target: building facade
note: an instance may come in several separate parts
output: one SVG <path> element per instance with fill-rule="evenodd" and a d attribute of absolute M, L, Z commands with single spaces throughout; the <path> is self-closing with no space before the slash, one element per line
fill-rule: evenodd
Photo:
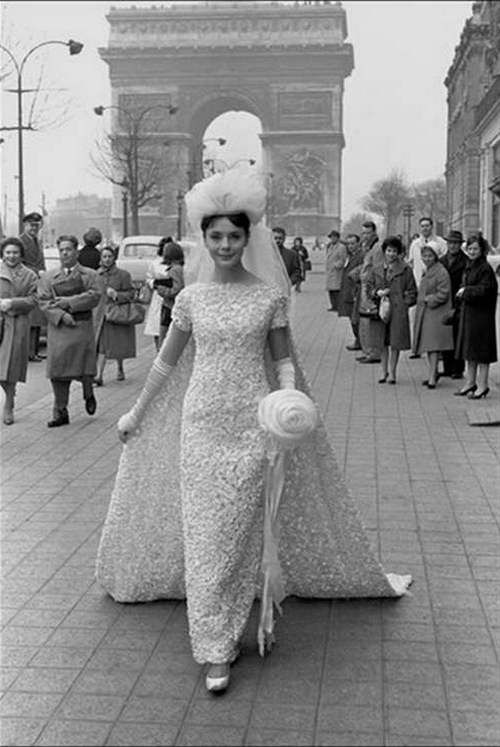
<path fill-rule="evenodd" d="M 472 4 L 472 16 L 466 22 L 450 68 L 445 81 L 448 92 L 448 121 L 446 169 L 448 228 L 461 230 L 465 235 L 480 229 L 493 246 L 500 248 L 500 3 L 493 0 L 480 0 Z"/>
<path fill-rule="evenodd" d="M 289 233 L 323 234 L 340 225 L 342 150 L 344 146 L 342 106 L 345 79 L 353 71 L 353 47 L 346 42 L 347 32 L 346 14 L 340 2 L 307 3 L 239 2 L 172 3 L 171 7 L 112 9 L 107 17 L 110 26 L 109 45 L 98 51 L 109 67 L 112 96 L 112 132 L 116 138 L 124 137 L 126 123 L 147 110 L 151 112 L 141 120 L 142 132 L 137 133 L 151 160 L 161 165 L 157 199 L 139 214 L 141 233 L 175 235 L 181 206 L 179 197 L 202 176 L 204 130 L 216 117 L 227 111 L 246 111 L 259 117 L 262 127 L 263 168 L 270 192 L 268 219 L 283 225 Z M 113 201 L 113 223 L 116 235 L 121 233 L 122 188 L 116 186 Z"/>

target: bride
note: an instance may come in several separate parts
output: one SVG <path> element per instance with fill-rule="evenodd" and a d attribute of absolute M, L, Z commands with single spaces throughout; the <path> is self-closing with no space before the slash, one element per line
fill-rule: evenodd
<path fill-rule="evenodd" d="M 295 390 L 311 395 L 293 344 L 288 318 L 289 282 L 270 231 L 261 224 L 266 204 L 266 189 L 255 170 L 243 165 L 199 182 L 185 197 L 190 224 L 199 232 L 196 247 L 190 251 L 185 268 L 186 287 L 179 293 L 172 314 L 172 323 L 134 407 L 118 421 L 118 432 L 124 446 L 97 557 L 97 580 L 117 602 L 134 602 L 168 598 L 186 598 L 190 638 L 195 661 L 207 665 L 206 686 L 209 691 L 224 690 L 255 598 L 261 596 L 264 576 L 262 557 L 264 525 L 267 521 L 264 496 L 269 489 L 270 438 L 258 420 L 259 405 L 273 389 Z M 281 579 L 283 594 L 327 598 L 399 596 L 405 593 L 411 577 L 386 574 L 371 549 L 354 504 L 339 470 L 321 417 L 315 428 L 284 456 L 275 571 Z"/>

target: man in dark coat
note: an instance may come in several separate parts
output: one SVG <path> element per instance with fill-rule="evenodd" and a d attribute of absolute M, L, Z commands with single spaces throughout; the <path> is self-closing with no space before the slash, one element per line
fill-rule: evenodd
<path fill-rule="evenodd" d="M 296 252 L 285 247 L 285 243 L 286 233 L 284 229 L 280 227 L 276 227 L 272 229 L 273 236 L 284 263 L 288 276 L 293 287 L 301 280 L 301 271 L 299 258 Z"/>
<path fill-rule="evenodd" d="M 464 241 L 462 233 L 456 230 L 451 230 L 446 238 L 448 248 L 447 252 L 441 259 L 442 264 L 446 267 L 450 276 L 451 284 L 451 299 L 452 305 L 455 310 L 452 326 L 454 347 L 456 347 L 459 323 L 458 302 L 456 298 L 456 294 L 462 283 L 463 274 L 467 264 L 467 257 L 462 247 Z M 465 363 L 463 359 L 456 359 L 454 356 L 454 351 L 442 351 L 443 369 L 442 376 L 448 376 L 454 379 L 459 379 L 463 378 Z"/>
<path fill-rule="evenodd" d="M 41 214 L 37 212 L 32 212 L 25 215 L 22 220 L 23 224 L 23 231 L 19 236 L 24 248 L 24 256 L 22 260 L 23 264 L 28 268 L 32 270 L 40 277 L 40 272 L 45 271 L 45 262 L 42 249 L 39 242 L 38 237 L 40 231 L 43 224 L 43 219 Z M 29 360 L 33 362 L 39 362 L 43 359 L 39 354 L 39 344 L 40 334 L 43 316 L 37 307 L 30 314 Z"/>
<path fill-rule="evenodd" d="M 100 267 L 100 252 L 97 246 L 102 242 L 102 234 L 97 228 L 91 227 L 83 236 L 84 246 L 79 250 L 78 261 L 80 265 L 96 270 Z"/>
<path fill-rule="evenodd" d="M 350 318 L 354 338 L 354 342 L 346 347 L 349 350 L 361 350 L 361 346 L 359 340 L 359 308 L 354 314 L 354 308 L 357 300 L 359 280 L 359 276 L 363 259 L 363 252 L 360 243 L 360 237 L 356 234 L 350 234 L 346 236 L 347 258 L 347 262 L 343 270 L 340 291 L 338 301 L 338 313 L 339 317 L 346 316 Z M 352 273 L 358 267 L 358 272 Z"/>

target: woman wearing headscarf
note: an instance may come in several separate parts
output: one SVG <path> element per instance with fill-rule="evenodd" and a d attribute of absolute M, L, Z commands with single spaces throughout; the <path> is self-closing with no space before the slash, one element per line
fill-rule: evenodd
<path fill-rule="evenodd" d="M 463 388 L 454 394 L 461 396 L 468 395 L 470 399 L 480 399 L 487 396 L 489 390 L 488 381 L 490 364 L 497 360 L 495 318 L 498 290 L 498 283 L 493 269 L 486 259 L 489 249 L 488 243 L 480 233 L 469 235 L 466 244 L 466 251 L 468 258 L 461 286 L 457 292 L 460 310 L 457 345 L 455 352 L 456 358 L 466 360 L 466 381 Z"/>
<path fill-rule="evenodd" d="M 97 366 L 98 372 L 94 383 L 98 386 L 103 386 L 103 375 L 107 359 L 115 359 L 117 363 L 117 380 L 122 382 L 125 378 L 123 366 L 124 359 L 135 358 L 136 354 L 136 334 L 134 325 L 114 324 L 106 320 L 106 310 L 105 310 L 98 336 L 97 349 L 98 355 Z M 101 262 L 98 273 L 103 284 L 107 310 L 114 304 L 127 304 L 134 299 L 135 292 L 130 273 L 116 266 L 116 251 L 110 246 L 105 246 L 101 251 Z"/>
<path fill-rule="evenodd" d="M 23 243 L 17 238 L 9 237 L 2 240 L 0 248 L 0 383 L 5 395 L 3 414 L 3 424 L 8 425 L 14 424 L 14 403 L 17 383 L 26 381 L 29 352 L 30 335 L 29 313 L 36 307 L 37 274 L 23 265 L 24 249 Z"/>
<path fill-rule="evenodd" d="M 386 575 L 372 551 L 337 464 L 295 352 L 288 319 L 290 285 L 281 257 L 268 229 L 261 223 L 267 203 L 264 182 L 252 169 L 234 168 L 199 182 L 186 196 L 188 218 L 198 237 L 197 247 L 186 257 L 185 287 L 177 296 L 168 333 L 134 407 L 118 421 L 119 436 L 125 443 L 96 562 L 98 582 L 119 602 L 186 597 L 190 637 L 195 661 L 208 666 L 205 683 L 209 692 L 227 689 L 231 663 L 236 659 L 255 596 L 262 596 L 263 606 L 259 628 L 259 649 L 263 655 L 273 633 L 272 610 L 288 593 L 308 597 L 401 596 L 411 579 Z M 272 534 L 274 517 L 267 509 L 279 495 L 280 538 Z M 280 445 L 289 438 L 290 450 L 283 456 Z M 299 430 L 300 444 L 293 442 L 293 430 Z"/>
<path fill-rule="evenodd" d="M 423 245 L 421 252 L 421 257 L 424 268 L 418 289 L 417 304 L 414 325 L 414 353 L 419 355 L 423 352 L 427 352 L 428 366 L 428 377 L 421 383 L 429 389 L 435 389 L 438 378 L 438 363 L 440 352 L 453 349 L 453 336 L 451 327 L 443 323 L 452 310 L 451 297 L 451 283 L 449 273 L 439 260 L 439 248 L 434 244 Z"/>

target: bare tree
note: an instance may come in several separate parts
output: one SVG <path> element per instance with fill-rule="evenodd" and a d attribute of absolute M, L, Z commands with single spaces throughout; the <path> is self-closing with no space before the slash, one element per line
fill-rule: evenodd
<path fill-rule="evenodd" d="M 139 209 L 160 199 L 162 195 L 159 189 L 162 173 L 161 164 L 152 149 L 151 139 L 147 137 L 141 137 L 132 122 L 125 133 L 117 135 L 106 134 L 101 142 L 96 142 L 96 154 L 91 154 L 91 161 L 98 174 L 106 180 L 115 185 L 122 187 L 128 192 L 131 216 L 132 230 L 134 234 L 140 234 Z"/>
<path fill-rule="evenodd" d="M 444 223 L 446 219 L 446 183 L 444 178 L 440 177 L 434 179 L 430 179 L 417 183 L 412 186 L 413 200 L 418 217 L 427 216 L 433 218 L 435 224 Z"/>
<path fill-rule="evenodd" d="M 391 234 L 395 231 L 398 218 L 401 213 L 403 205 L 411 199 L 411 189 L 403 172 L 398 170 L 393 170 L 388 176 L 374 183 L 369 193 L 363 198 L 361 202 L 363 209 L 380 216 L 384 219 L 387 235 Z"/>

